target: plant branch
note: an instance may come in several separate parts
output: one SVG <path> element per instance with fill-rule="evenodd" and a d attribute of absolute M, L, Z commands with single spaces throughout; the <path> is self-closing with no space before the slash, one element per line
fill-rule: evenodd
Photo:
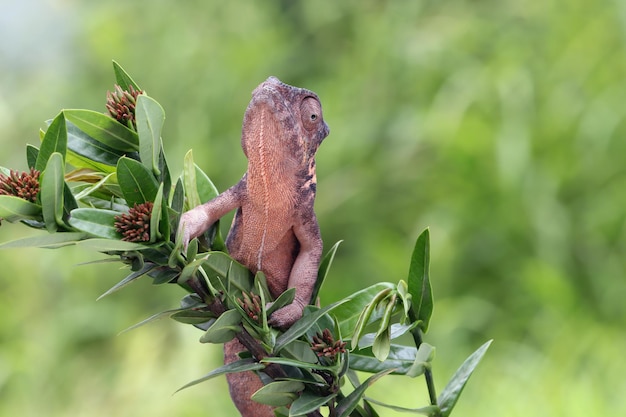
<path fill-rule="evenodd" d="M 430 401 L 431 405 L 437 405 L 437 398 L 432 371 L 430 367 L 426 367 L 424 371 L 424 375 L 426 382 Z M 417 326 L 411 330 L 411 332 L 417 349 L 423 342 L 422 329 L 418 326 Z M 409 318 L 413 323 L 417 320 L 414 313 L 412 309 L 409 312 Z"/>

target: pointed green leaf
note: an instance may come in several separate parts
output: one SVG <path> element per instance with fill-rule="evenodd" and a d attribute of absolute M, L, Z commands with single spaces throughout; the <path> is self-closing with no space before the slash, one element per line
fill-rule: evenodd
<path fill-rule="evenodd" d="M 379 361 L 384 362 L 387 358 L 390 351 L 391 341 L 390 334 L 390 330 L 388 326 L 382 330 L 384 331 L 378 333 L 375 337 L 374 342 L 372 346 L 372 351 L 374 355 Z"/>
<path fill-rule="evenodd" d="M 87 233 L 77 232 L 69 232 L 67 233 L 49 234 L 38 236 L 34 236 L 30 237 L 7 242 L 0 244 L 0 249 L 35 247 L 44 248 L 59 248 L 65 246 L 76 244 L 77 242 L 88 238 Z M 0 196 L 0 200 L 2 200 L 2 196 Z"/>
<path fill-rule="evenodd" d="M 118 160 L 129 152 L 119 150 L 105 144 L 93 138 L 69 121 L 66 121 L 67 131 L 68 150 L 72 152 L 75 160 L 82 161 L 82 165 L 74 165 L 78 168 L 84 167 L 103 167 L 108 172 L 113 172 Z"/>
<path fill-rule="evenodd" d="M 146 263 L 141 270 L 133 272 L 112 287 L 96 299 L 99 300 L 112 293 L 117 291 L 122 288 L 154 269 L 157 266 L 151 263 Z"/>
<path fill-rule="evenodd" d="M 88 136 L 114 150 L 128 152 L 139 151 L 139 141 L 137 133 L 107 115 L 95 111 L 80 109 L 72 109 L 62 111 L 65 118 Z"/>
<path fill-rule="evenodd" d="M 170 316 L 174 313 L 182 311 L 181 307 L 176 309 L 172 309 L 164 311 L 154 314 L 143 320 L 123 330 L 119 333 L 120 335 L 152 322 L 167 316 Z"/>
<path fill-rule="evenodd" d="M 195 173 L 195 177 L 199 198 L 202 203 L 210 200 L 218 196 L 219 194 L 218 190 L 205 172 L 198 166 L 194 163 Z"/>
<path fill-rule="evenodd" d="M 161 148 L 161 132 L 165 117 L 164 111 L 160 104 L 152 98 L 146 95 L 138 95 L 136 103 L 135 112 L 139 145 L 140 158 L 143 164 L 157 176 L 160 175 L 159 164 L 159 159 Z"/>
<path fill-rule="evenodd" d="M 159 187 L 152 173 L 144 166 L 140 162 L 124 157 L 118 161 L 117 170 L 117 179 L 129 207 L 149 201 L 154 201 Z"/>
<path fill-rule="evenodd" d="M 77 242 L 79 246 L 102 252 L 118 252 L 138 250 L 143 250 L 149 247 L 141 243 L 129 242 L 120 240 L 116 240 L 99 238 L 94 238 L 92 239 L 88 239 Z"/>
<path fill-rule="evenodd" d="M 135 90 L 141 90 L 139 86 L 136 83 L 124 69 L 113 59 L 113 66 L 116 82 L 123 90 L 129 90 L 131 84 Z"/>
<path fill-rule="evenodd" d="M 58 151 L 51 154 L 44 171 L 41 176 L 41 200 L 43 217 L 47 230 L 52 233 L 56 231 L 58 227 L 64 225 L 63 218 L 63 207 L 64 188 L 65 184 L 64 179 L 64 164 L 63 157 Z"/>
<path fill-rule="evenodd" d="M 242 330 L 240 325 L 242 318 L 238 311 L 233 309 L 222 313 L 200 339 L 200 343 L 225 343 L 233 339 L 237 333 Z"/>
<path fill-rule="evenodd" d="M 274 381 L 262 387 L 251 396 L 251 399 L 259 403 L 269 405 L 274 407 L 290 405 L 298 397 L 298 393 L 304 389 L 304 384 L 297 381 Z"/>
<path fill-rule="evenodd" d="M 335 393 L 325 397 L 321 397 L 305 390 L 292 404 L 289 411 L 289 417 L 302 416 L 314 412 L 334 398 L 336 395 Z"/>
<path fill-rule="evenodd" d="M 427 227 L 417 239 L 411 259 L 408 280 L 409 293 L 411 294 L 412 310 L 416 320 L 421 320 L 420 328 L 426 333 L 433 308 L 433 299 L 429 275 L 430 250 L 429 231 Z"/>
<path fill-rule="evenodd" d="M 350 369 L 371 373 L 379 372 L 383 370 L 392 369 L 396 369 L 396 373 L 402 374 L 407 372 L 413 364 L 418 350 L 414 347 L 392 344 L 386 362 L 381 362 L 375 358 L 372 352 L 371 348 L 363 349 L 349 354 Z"/>
<path fill-rule="evenodd" d="M 187 384 L 182 387 L 175 392 L 177 392 L 200 383 L 221 375 L 248 371 L 255 371 L 264 369 L 265 365 L 256 362 L 250 358 L 246 358 L 248 359 L 243 359 L 224 365 L 212 371 L 206 375 Z"/>
<path fill-rule="evenodd" d="M 284 292 L 280 294 L 280 295 L 270 306 L 267 311 L 267 315 L 269 316 L 275 311 L 283 307 L 292 303 L 295 297 L 296 288 L 290 288 Z"/>
<path fill-rule="evenodd" d="M 294 367 L 299 368 L 305 369 L 328 370 L 333 368 L 328 366 L 321 365 L 280 356 L 270 356 L 265 358 L 260 361 L 262 363 L 273 363 L 281 365 L 285 365 Z M 309 348 L 310 351 L 310 345 Z"/>
<path fill-rule="evenodd" d="M 196 180 L 196 166 L 193 161 L 193 154 L 192 150 L 189 150 L 184 157 L 183 176 L 183 181 L 186 199 L 187 207 L 188 210 L 202 204 L 198 191 L 198 188 Z"/>
<path fill-rule="evenodd" d="M 36 204 L 18 197 L 4 195 L 0 195 L 0 218 L 12 222 L 18 221 L 24 219 L 41 219 L 42 213 L 42 207 Z"/>
<path fill-rule="evenodd" d="M 325 255 L 320 264 L 318 271 L 317 279 L 315 284 L 309 304 L 315 304 L 320 290 L 327 276 L 337 250 L 342 241 L 340 240 L 334 244 L 331 248 Z"/>
<path fill-rule="evenodd" d="M 29 168 L 35 168 L 37 159 L 39 152 L 39 148 L 29 144 L 27 144 L 26 147 L 26 154 L 27 164 Z"/>
<path fill-rule="evenodd" d="M 421 343 L 419 347 L 413 364 L 409 370 L 407 371 L 406 375 L 412 378 L 422 375 L 426 369 L 430 367 L 430 363 L 434 358 L 435 348 L 427 343 Z"/>
<path fill-rule="evenodd" d="M 359 402 L 363 397 L 366 390 L 368 388 L 375 382 L 382 377 L 391 373 L 394 370 L 386 370 L 378 373 L 370 377 L 359 386 L 355 388 L 355 390 L 346 397 L 341 400 L 338 404 L 335 411 L 338 417 L 345 417 L 349 416 L 352 411 L 356 408 Z"/>
<path fill-rule="evenodd" d="M 293 324 L 287 331 L 277 338 L 274 348 L 274 352 L 277 353 L 289 343 L 303 335 L 310 328 L 323 316 L 342 304 L 347 302 L 349 300 L 345 299 L 329 305 L 310 314 L 304 316 Z"/>
<path fill-rule="evenodd" d="M 441 413 L 442 417 L 448 417 L 450 414 L 463 390 L 468 380 L 486 352 L 492 342 L 492 339 L 484 344 L 465 360 L 463 364 L 459 368 L 448 383 L 438 398 L 438 403 L 441 409 Z"/>
<path fill-rule="evenodd" d="M 163 201 L 163 184 L 160 184 L 157 193 L 155 197 L 150 220 L 150 242 L 154 242 L 161 237 L 159 230 L 159 225 L 162 217 Z M 166 237 L 169 238 L 169 236 Z"/>
<path fill-rule="evenodd" d="M 64 160 L 67 148 L 67 133 L 63 113 L 59 113 L 51 123 L 46 131 L 42 141 L 35 165 L 35 169 L 42 171 L 45 169 L 49 159 L 53 153 L 58 152 Z"/>
<path fill-rule="evenodd" d="M 415 414 L 419 414 L 431 417 L 435 417 L 439 415 L 440 410 L 438 406 L 433 405 L 417 408 L 412 409 L 388 404 L 366 397 L 367 401 L 380 406 L 391 409 L 398 412 L 402 412 Z"/>
<path fill-rule="evenodd" d="M 69 224 L 76 229 L 90 234 L 90 235 L 108 239 L 122 239 L 115 227 L 115 217 L 121 215 L 121 213 L 115 211 L 91 208 L 80 208 L 72 211 L 71 216 L 69 220 Z"/>

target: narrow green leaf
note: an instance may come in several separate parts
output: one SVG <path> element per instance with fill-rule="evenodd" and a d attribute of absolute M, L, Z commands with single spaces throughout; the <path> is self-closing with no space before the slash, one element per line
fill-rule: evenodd
<path fill-rule="evenodd" d="M 256 362 L 250 358 L 243 359 L 224 365 L 212 371 L 206 375 L 185 385 L 176 391 L 177 392 L 200 383 L 221 375 L 249 371 L 255 371 L 264 369 L 265 365 Z"/>
<path fill-rule="evenodd" d="M 163 184 L 160 184 L 157 193 L 155 197 L 150 220 L 150 242 L 153 243 L 161 237 L 159 230 L 159 225 L 161 221 L 162 216 L 163 202 Z M 167 236 L 167 237 L 169 241 L 169 236 Z"/>
<path fill-rule="evenodd" d="M 160 319 L 167 316 L 171 316 L 174 313 L 181 311 L 181 308 L 173 309 L 164 311 L 154 314 L 143 320 L 121 331 L 119 334 L 120 335 L 152 322 Z"/>
<path fill-rule="evenodd" d="M 39 152 L 39 148 L 29 144 L 27 144 L 26 147 L 26 154 L 27 164 L 29 168 L 34 168 L 36 167 L 36 163 Z"/>
<path fill-rule="evenodd" d="M 172 319 L 182 323 L 189 324 L 197 324 L 204 323 L 212 319 L 215 319 L 215 316 L 209 311 L 205 311 L 193 309 L 185 309 L 172 314 L 171 317 Z"/>
<path fill-rule="evenodd" d="M 349 365 L 352 370 L 373 373 L 394 368 L 396 373 L 403 374 L 407 372 L 413 364 L 418 350 L 414 347 L 392 344 L 390 348 L 390 352 L 385 362 L 381 362 L 374 357 L 371 348 L 363 349 L 349 354 Z"/>
<path fill-rule="evenodd" d="M 129 90 L 131 84 L 135 90 L 141 90 L 139 86 L 136 83 L 124 69 L 113 59 L 113 67 L 116 80 L 117 84 L 124 90 Z"/>
<path fill-rule="evenodd" d="M 370 377 L 359 386 L 355 388 L 355 390 L 346 397 L 341 400 L 338 404 L 335 411 L 338 417 L 345 417 L 349 416 L 352 411 L 356 408 L 359 402 L 363 397 L 366 390 L 368 388 L 375 382 L 382 377 L 391 373 L 394 370 L 386 370 L 378 373 Z"/>
<path fill-rule="evenodd" d="M 360 314 L 354 328 L 354 330 L 350 338 L 352 350 L 358 346 L 363 332 L 365 328 L 369 323 L 373 314 L 377 308 L 392 291 L 390 288 L 385 288 L 373 297 Z"/>
<path fill-rule="evenodd" d="M 422 375 L 426 369 L 430 367 L 430 363 L 434 358 L 435 348 L 427 343 L 421 343 L 419 347 L 413 364 L 409 370 L 407 371 L 406 375 L 412 378 Z"/>
<path fill-rule="evenodd" d="M 315 304 L 320 290 L 327 276 L 335 256 L 337 250 L 342 241 L 340 240 L 333 245 L 330 250 L 326 253 L 321 262 L 318 270 L 318 274 L 317 278 L 309 304 Z"/>
<path fill-rule="evenodd" d="M 208 201 L 218 196 L 219 194 L 218 190 L 208 176 L 198 165 L 194 164 L 195 172 L 195 179 L 199 197 L 201 203 Z"/>
<path fill-rule="evenodd" d="M 49 159 L 53 153 L 58 152 L 64 160 L 67 148 L 67 133 L 63 113 L 59 113 L 53 120 L 46 131 L 42 141 L 35 165 L 35 169 L 42 171 L 45 169 Z"/>
<path fill-rule="evenodd" d="M 63 156 L 57 152 L 53 152 L 50 157 L 45 169 L 41 176 L 41 189 L 40 194 L 43 218 L 47 229 L 51 233 L 57 231 L 58 227 L 64 225 L 63 218 L 63 210 L 64 184 L 64 165 Z"/>
<path fill-rule="evenodd" d="M 310 391 L 304 391 L 292 404 L 289 411 L 289 416 L 292 417 L 298 416 L 302 416 L 315 411 L 326 404 L 336 396 L 336 394 L 332 394 L 325 397 L 322 397 L 309 392 Z"/>
<path fill-rule="evenodd" d="M 385 327 L 382 332 L 379 331 L 375 337 L 374 342 L 372 346 L 372 351 L 374 355 L 379 361 L 384 362 L 387 358 L 390 351 L 391 341 L 390 335 L 390 331 L 389 327 Z"/>
<path fill-rule="evenodd" d="M 366 397 L 367 401 L 383 407 L 391 409 L 398 412 L 403 412 L 407 413 L 418 414 L 433 417 L 437 416 L 440 411 L 439 407 L 434 405 L 427 406 L 423 407 L 410 409 L 410 408 L 401 407 L 384 403 L 380 401 L 372 399 L 373 398 Z"/>
<path fill-rule="evenodd" d="M 117 164 L 117 160 L 129 152 L 119 150 L 105 144 L 93 138 L 69 121 L 66 121 L 67 129 L 67 137 L 68 149 L 76 156 L 75 160 L 82 161 L 82 165 L 75 166 L 79 168 L 85 165 L 100 167 L 104 166 L 107 171 L 103 172 L 112 172 Z"/>
<path fill-rule="evenodd" d="M 160 175 L 159 164 L 159 160 L 161 149 L 161 134 L 162 128 L 165 118 L 164 110 L 158 102 L 152 98 L 146 95 L 138 95 L 136 103 L 135 112 L 139 145 L 140 158 L 143 164 L 157 176 Z"/>
<path fill-rule="evenodd" d="M 291 288 L 280 294 L 280 295 L 270 306 L 267 311 L 267 315 L 269 316 L 275 311 L 283 307 L 292 303 L 295 297 L 296 288 Z"/>
<path fill-rule="evenodd" d="M 328 313 L 349 300 L 345 299 L 329 305 L 310 314 L 304 316 L 290 327 L 287 331 L 277 338 L 274 348 L 275 353 L 279 352 L 289 343 L 303 335 L 310 328 L 324 315 Z"/>
<path fill-rule="evenodd" d="M 183 176 L 183 181 L 187 205 L 188 210 L 202 204 L 198 191 L 198 188 L 196 180 L 196 167 L 193 161 L 193 155 L 192 150 L 189 150 L 184 157 Z"/>
<path fill-rule="evenodd" d="M 468 380 L 486 352 L 493 340 L 489 340 L 468 357 L 455 373 L 438 398 L 438 403 L 441 409 L 441 413 L 442 417 L 448 417 L 450 414 L 463 390 Z"/>
<path fill-rule="evenodd" d="M 149 201 L 154 201 L 159 187 L 152 173 L 139 162 L 129 158 L 123 157 L 118 161 L 117 170 L 117 178 L 123 194 L 127 202 L 129 207 Z"/>
<path fill-rule="evenodd" d="M 414 322 L 410 324 L 406 324 L 392 323 L 390 330 L 390 336 L 391 340 L 395 339 L 405 334 L 410 331 L 420 323 Z M 361 349 L 372 346 L 375 339 L 376 333 L 369 333 L 360 337 L 358 347 Z"/>
<path fill-rule="evenodd" d="M 274 407 L 290 405 L 298 397 L 298 393 L 304 389 L 304 384 L 297 381 L 274 381 L 262 387 L 251 396 L 251 399 L 259 403 L 269 405 Z"/>
<path fill-rule="evenodd" d="M 433 298 L 429 275 L 430 250 L 429 231 L 427 227 L 417 239 L 411 259 L 408 277 L 408 288 L 412 298 L 412 310 L 416 320 L 421 320 L 420 328 L 426 333 L 433 308 Z"/>
<path fill-rule="evenodd" d="M 222 313 L 200 339 L 200 343 L 225 343 L 233 339 L 238 332 L 242 330 L 240 325 L 242 318 L 238 311 L 233 309 Z"/>
<path fill-rule="evenodd" d="M 0 218 L 12 222 L 18 221 L 24 219 L 41 219 L 42 213 L 42 207 L 36 204 L 18 197 L 4 195 L 0 195 Z"/>
<path fill-rule="evenodd" d="M 95 238 L 91 239 L 88 239 L 77 242 L 79 246 L 102 252 L 112 252 L 140 250 L 146 249 L 149 247 L 141 243 L 129 242 L 120 240 L 116 240 L 99 238 Z"/>
<path fill-rule="evenodd" d="M 66 119 L 87 135 L 97 141 L 115 150 L 127 152 L 139 151 L 139 141 L 137 133 L 105 114 L 94 111 L 82 109 L 71 109 L 62 111 Z"/>
<path fill-rule="evenodd" d="M 151 263 L 146 263 L 142 269 L 138 271 L 134 271 L 122 280 L 116 284 L 96 299 L 99 300 L 112 293 L 115 292 L 129 284 L 135 280 L 146 274 L 157 266 Z"/>
<path fill-rule="evenodd" d="M 68 233 L 49 234 L 38 236 L 34 236 L 30 237 L 7 242 L 0 244 L 0 249 L 35 247 L 44 248 L 52 248 L 52 249 L 75 244 L 80 241 L 88 238 L 87 233 L 77 232 L 66 232 Z M 2 196 L 0 196 L 0 200 L 2 200 Z"/>
<path fill-rule="evenodd" d="M 64 182 L 63 187 L 63 213 L 62 217 L 63 223 L 67 224 L 68 220 L 69 220 L 70 214 L 74 209 L 78 208 L 78 205 L 74 196 L 72 190 L 66 182 Z"/>
<path fill-rule="evenodd" d="M 118 240 L 122 238 L 115 228 L 115 217 L 122 214 L 116 211 L 92 208 L 80 208 L 72 211 L 71 216 L 69 220 L 69 224 L 76 229 L 94 236 L 109 239 Z"/>
<path fill-rule="evenodd" d="M 308 362 L 298 360 L 284 357 L 280 356 L 270 356 L 265 358 L 260 361 L 262 363 L 275 363 L 275 364 L 291 366 L 298 368 L 307 369 L 326 370 L 330 370 L 335 369 L 330 366 L 326 366 Z"/>

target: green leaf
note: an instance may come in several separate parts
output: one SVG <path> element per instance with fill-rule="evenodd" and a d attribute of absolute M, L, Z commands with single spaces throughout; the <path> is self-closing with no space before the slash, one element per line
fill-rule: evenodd
<path fill-rule="evenodd" d="M 289 343 L 303 335 L 310 328 L 324 315 L 328 313 L 349 300 L 345 299 L 329 305 L 310 314 L 304 316 L 293 324 L 287 331 L 277 338 L 274 348 L 274 352 L 277 353 Z"/>
<path fill-rule="evenodd" d="M 200 339 L 200 343 L 225 343 L 233 339 L 237 333 L 241 331 L 241 322 L 242 318 L 238 311 L 233 309 L 222 313 Z"/>
<path fill-rule="evenodd" d="M 64 179 L 64 165 L 63 156 L 57 152 L 53 152 L 50 157 L 45 169 L 41 176 L 41 189 L 40 196 L 41 200 L 43 217 L 47 229 L 50 233 L 57 231 L 58 227 L 64 225 L 63 218 L 63 206 L 64 188 L 65 184 Z"/>
<path fill-rule="evenodd" d="M 29 168 L 35 168 L 37 159 L 39 152 L 39 148 L 29 144 L 27 144 L 26 147 L 26 154 L 27 164 Z"/>
<path fill-rule="evenodd" d="M 194 163 L 195 173 L 195 177 L 198 193 L 201 203 L 208 201 L 218 196 L 219 194 L 218 190 L 205 172 L 198 166 Z"/>
<path fill-rule="evenodd" d="M 187 324 L 197 324 L 204 323 L 212 319 L 215 319 L 215 315 L 214 315 L 209 311 L 205 311 L 193 309 L 185 309 L 171 315 L 171 318 L 179 322 Z"/>
<path fill-rule="evenodd" d="M 152 173 L 144 166 L 140 162 L 124 157 L 118 161 L 117 170 L 117 178 L 123 194 L 127 202 L 129 207 L 149 201 L 154 201 L 159 187 Z"/>
<path fill-rule="evenodd" d="M 357 321 L 354 327 L 354 331 L 351 337 L 350 337 L 352 349 L 355 349 L 359 344 L 363 332 L 365 328 L 369 323 L 371 318 L 378 306 L 385 302 L 385 300 L 393 290 L 389 288 L 384 288 L 372 298 L 368 305 L 364 308 Z M 379 328 L 379 332 L 386 328 L 382 324 Z"/>
<path fill-rule="evenodd" d="M 390 351 L 391 341 L 390 335 L 390 331 L 389 327 L 385 327 L 380 331 L 376 334 L 372 347 L 372 351 L 377 359 L 382 362 L 385 361 Z"/>
<path fill-rule="evenodd" d="M 458 369 L 439 396 L 438 401 L 442 417 L 448 417 L 450 414 L 463 390 L 468 380 L 486 352 L 493 340 L 489 340 L 480 347 L 466 359 L 462 365 Z"/>
<path fill-rule="evenodd" d="M 304 391 L 292 404 L 289 411 L 289 416 L 292 417 L 305 415 L 319 409 L 322 406 L 326 404 L 336 396 L 336 394 L 332 394 L 328 396 L 324 397 L 319 396 L 314 394 L 307 391 Z"/>
<path fill-rule="evenodd" d="M 326 253 L 319 266 L 317 278 L 309 304 L 315 304 L 320 290 L 327 276 L 337 250 L 342 241 L 340 240 L 333 245 L 330 250 Z"/>
<path fill-rule="evenodd" d="M 200 383 L 221 375 L 248 371 L 255 371 L 264 369 L 265 365 L 256 362 L 250 358 L 246 358 L 248 359 L 243 359 L 224 365 L 212 371 L 206 375 L 187 384 L 182 387 L 175 392 L 177 392 Z"/>
<path fill-rule="evenodd" d="M 166 316 L 170 316 L 174 313 L 182 311 L 181 307 L 176 309 L 172 309 L 164 311 L 154 314 L 147 318 L 121 331 L 119 334 L 125 333 L 152 322 L 162 318 Z"/>
<path fill-rule="evenodd" d="M 118 160 L 129 152 L 115 149 L 93 138 L 81 130 L 71 122 L 66 121 L 67 127 L 67 137 L 68 149 L 73 155 L 74 161 L 81 161 L 81 165 L 74 165 L 78 168 L 83 167 L 90 167 L 103 168 L 106 173 L 113 172 Z"/>
<path fill-rule="evenodd" d="M 115 239 L 119 240 L 121 237 L 115 227 L 115 217 L 122 214 L 116 211 L 92 208 L 80 208 L 72 211 L 71 216 L 69 220 L 69 224 L 76 229 L 88 233 L 93 236 L 109 239 Z"/>
<path fill-rule="evenodd" d="M 96 299 L 99 300 L 112 293 L 117 291 L 122 288 L 154 269 L 157 266 L 151 263 L 146 263 L 141 270 L 133 272 L 112 287 Z"/>
<path fill-rule="evenodd" d="M 418 322 L 415 322 L 410 324 L 406 324 L 392 323 L 390 330 L 390 336 L 391 340 L 395 339 L 405 334 L 410 331 L 417 326 Z M 375 339 L 376 333 L 369 333 L 362 336 L 359 341 L 359 348 L 361 349 L 372 346 Z"/>
<path fill-rule="evenodd" d="M 0 249 L 35 247 L 44 248 L 51 248 L 53 249 L 75 244 L 80 241 L 88 238 L 87 233 L 77 232 L 68 232 L 66 233 L 50 234 L 39 236 L 35 236 L 16 240 L 0 244 Z M 4 196 L 0 196 L 0 201 L 1 201 Z"/>
<path fill-rule="evenodd" d="M 283 307 L 292 303 L 295 297 L 296 288 L 289 288 L 289 289 L 280 294 L 280 295 L 270 306 L 267 311 L 267 315 L 269 316 L 275 311 Z"/>
<path fill-rule="evenodd" d="M 298 397 L 298 393 L 304 389 L 304 384 L 297 381 L 276 381 L 265 385 L 254 393 L 251 397 L 251 399 L 259 403 L 269 405 L 274 407 L 290 405 Z"/>
<path fill-rule="evenodd" d="M 367 401 L 383 407 L 391 409 L 398 412 L 402 412 L 415 414 L 419 414 L 431 417 L 435 417 L 439 414 L 440 410 L 438 406 L 432 405 L 413 409 L 402 407 L 392 405 L 381 402 L 368 397 L 366 397 Z"/>
<path fill-rule="evenodd" d="M 157 193 L 155 197 L 150 220 L 150 242 L 154 242 L 161 237 L 159 226 L 162 217 L 163 201 L 163 184 L 160 184 Z M 169 236 L 167 236 L 167 237 L 169 241 Z"/>
<path fill-rule="evenodd" d="M 64 160 L 67 148 L 67 133 L 63 113 L 59 113 L 52 121 L 44 135 L 34 168 L 42 172 L 45 168 L 49 159 L 53 153 L 58 152 Z"/>
<path fill-rule="evenodd" d="M 95 250 L 102 252 L 121 252 L 126 251 L 141 250 L 146 249 L 149 247 L 141 243 L 130 242 L 119 240 L 97 238 L 88 239 L 77 242 L 79 246 Z"/>
<path fill-rule="evenodd" d="M 372 299 L 380 292 L 386 289 L 394 289 L 396 285 L 386 282 L 381 282 L 361 290 L 345 298 L 347 302 L 343 304 L 338 308 L 334 310 L 333 314 L 339 324 L 340 332 L 343 335 L 352 335 L 361 314 L 366 306 L 371 303 Z"/>
<path fill-rule="evenodd" d="M 108 147 L 118 151 L 129 152 L 139 151 L 139 141 L 137 133 L 105 114 L 94 111 L 82 109 L 71 109 L 62 111 L 65 118 L 90 137 Z"/>
<path fill-rule="evenodd" d="M 349 365 L 351 370 L 373 373 L 394 368 L 396 373 L 403 374 L 407 372 L 413 364 L 418 350 L 414 347 L 391 344 L 389 354 L 385 362 L 381 362 L 374 357 L 371 348 L 363 349 L 349 354 Z"/>
<path fill-rule="evenodd" d="M 337 406 L 335 410 L 338 417 L 345 417 L 349 416 L 352 411 L 356 408 L 359 402 L 363 397 L 366 390 L 368 388 L 375 382 L 382 377 L 391 373 L 394 370 L 386 370 L 378 373 L 370 377 L 360 385 L 356 387 L 354 391 L 340 401 Z"/>
<path fill-rule="evenodd" d="M 159 160 L 161 149 L 161 133 L 165 117 L 164 111 L 160 104 L 152 98 L 145 95 L 139 95 L 136 102 L 135 113 L 139 143 L 139 148 L 140 158 L 143 164 L 157 176 L 160 175 L 159 164 Z"/>
<path fill-rule="evenodd" d="M 421 375 L 430 367 L 430 363 L 434 358 L 435 348 L 427 343 L 421 343 L 419 347 L 413 364 L 409 370 L 407 371 L 406 375 L 412 378 Z"/>
<path fill-rule="evenodd" d="M 113 62 L 113 66 L 114 72 L 116 79 L 117 84 L 124 90 L 129 91 L 131 84 L 135 90 L 141 90 L 140 88 L 130 76 L 114 59 Z"/>
<path fill-rule="evenodd" d="M 36 204 L 18 197 L 4 195 L 0 195 L 0 218 L 12 222 L 18 221 L 24 219 L 41 219 L 42 213 L 42 207 Z"/>
<path fill-rule="evenodd" d="M 421 320 L 420 328 L 426 333 L 433 308 L 433 299 L 429 275 L 430 250 L 429 231 L 427 227 L 417 239 L 411 259 L 408 278 L 408 282 L 409 292 L 412 298 L 412 304 L 411 308 L 413 312 L 415 320 Z"/>
<path fill-rule="evenodd" d="M 273 363 L 281 365 L 285 365 L 294 367 L 299 368 L 305 369 L 328 370 L 334 368 L 330 366 L 320 365 L 308 362 L 284 357 L 280 356 L 270 356 L 265 358 L 260 361 L 262 363 Z"/>

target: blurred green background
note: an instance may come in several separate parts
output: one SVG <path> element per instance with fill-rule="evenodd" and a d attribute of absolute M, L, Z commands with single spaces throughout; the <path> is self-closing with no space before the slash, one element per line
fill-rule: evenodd
<path fill-rule="evenodd" d="M 431 227 L 435 311 L 427 341 L 437 347 L 434 373 L 439 392 L 462 360 L 487 339 L 496 339 L 466 389 L 453 416 L 626 416 L 626 302 L 626 139 L 626 2 L 617 0 L 449 1 L 320 0 L 316 1 L 147 1 L 7 0 L 0 18 L 0 166 L 25 169 L 24 144 L 38 142 L 38 129 L 62 108 L 88 108 L 104 111 L 105 92 L 113 87 L 111 60 L 115 59 L 166 109 L 165 146 L 173 173 L 179 171 L 188 148 L 221 191 L 239 180 L 246 165 L 239 143 L 242 116 L 253 88 L 270 75 L 319 93 L 331 133 L 318 152 L 318 194 L 316 208 L 326 247 L 344 239 L 322 296 L 326 304 L 375 282 L 405 279 L 414 241 L 424 227 Z M 221 349 L 197 343 L 200 332 L 166 319 L 117 337 L 118 332 L 157 311 L 176 306 L 184 292 L 173 286 L 152 287 L 147 279 L 96 303 L 96 297 L 126 275 L 116 264 L 76 266 L 105 256 L 71 247 L 58 250 L 7 250 L 0 253 L 0 416 L 235 416 L 223 378 L 171 395 L 178 387 L 220 365 Z M 372 388 L 371 395 L 410 408 L 427 404 L 423 381 L 390 377 Z M 25 226 L 4 223 L 0 228 L 0 242 L 32 234 Z M 381 408 L 381 416 L 401 415 Z"/>

